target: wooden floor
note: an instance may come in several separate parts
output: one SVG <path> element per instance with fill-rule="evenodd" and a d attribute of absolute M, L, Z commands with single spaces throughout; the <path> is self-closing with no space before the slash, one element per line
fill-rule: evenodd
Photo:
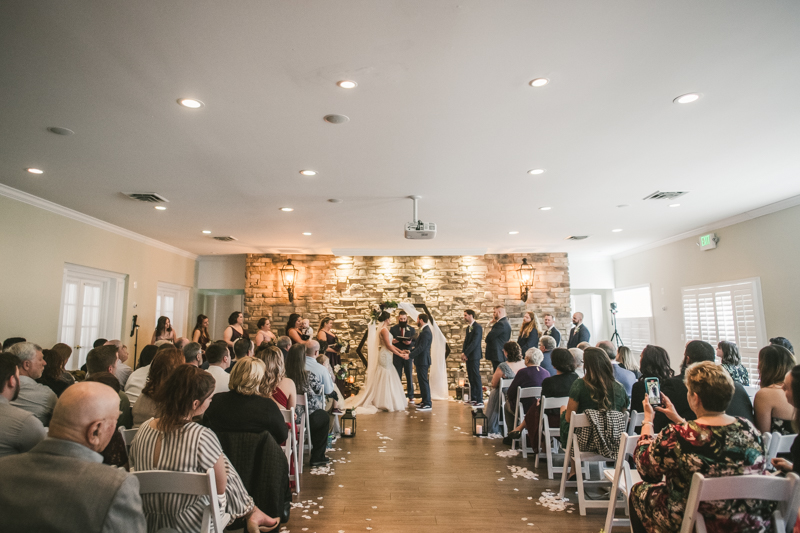
<path fill-rule="evenodd" d="M 513 532 L 568 531 L 598 533 L 603 525 L 605 511 L 589 509 L 586 517 L 579 516 L 574 488 L 570 500 L 576 503 L 573 512 L 551 511 L 536 503 L 544 490 L 557 492 L 559 479 L 548 481 L 546 473 L 540 465 L 539 480 L 512 477 L 509 465 L 534 470 L 534 457 L 497 457 L 496 452 L 509 449 L 498 440 L 476 438 L 471 435 L 471 416 L 468 408 L 457 402 L 435 401 L 432 412 L 418 413 L 412 408 L 405 412 L 358 416 L 356 438 L 340 438 L 334 446 L 337 450 L 327 454 L 336 461 L 331 466 L 332 475 L 314 475 L 307 465 L 301 479 L 301 493 L 295 496 L 295 507 L 283 531 L 316 533 L 385 532 L 424 532 L 429 533 L 495 531 Z"/>

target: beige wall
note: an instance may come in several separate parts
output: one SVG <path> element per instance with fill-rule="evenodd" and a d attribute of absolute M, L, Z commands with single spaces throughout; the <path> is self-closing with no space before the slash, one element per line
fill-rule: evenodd
<path fill-rule="evenodd" d="M 800 207 L 792 207 L 781 211 L 716 230 L 720 241 L 716 249 L 702 252 L 696 244 L 699 235 L 619 259 L 614 262 L 616 288 L 622 288 L 650 283 L 651 289 L 656 343 L 667 349 L 674 364 L 682 357 L 684 339 L 681 287 L 755 277 L 760 277 L 767 337 L 783 336 L 800 346 L 800 283 L 797 277 L 797 266 L 800 261 Z"/>
<path fill-rule="evenodd" d="M 141 326 L 139 334 L 139 349 L 149 342 L 155 323 L 157 282 L 162 281 L 190 287 L 194 286 L 195 260 L 184 256 L 161 249 L 7 197 L 0 197 L 0 337 L 21 336 L 46 347 L 52 346 L 57 340 L 64 264 L 70 263 L 128 275 L 123 323 L 124 342 L 133 350 L 133 339 L 128 337 L 131 316 L 138 313 Z"/>

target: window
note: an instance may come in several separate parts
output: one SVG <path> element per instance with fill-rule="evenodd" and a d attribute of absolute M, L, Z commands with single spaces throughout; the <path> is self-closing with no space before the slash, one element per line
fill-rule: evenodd
<path fill-rule="evenodd" d="M 645 346 L 654 342 L 653 335 L 651 296 L 649 286 L 636 287 L 614 290 L 614 300 L 617 304 L 617 310 L 616 321 L 617 329 L 623 343 L 627 346 L 636 354 L 640 353 Z"/>
<path fill-rule="evenodd" d="M 717 343 L 724 340 L 736 343 L 739 349 L 743 367 L 749 370 L 751 386 L 759 383 L 757 367 L 759 348 L 767 344 L 759 278 L 748 279 L 682 288 L 682 294 L 686 341 L 695 340 L 703 340 L 710 343 L 716 348 Z"/>

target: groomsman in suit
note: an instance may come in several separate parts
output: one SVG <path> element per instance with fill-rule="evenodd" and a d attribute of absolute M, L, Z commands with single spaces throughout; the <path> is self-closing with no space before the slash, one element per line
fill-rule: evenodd
<path fill-rule="evenodd" d="M 582 322 L 584 317 L 581 312 L 577 312 L 572 316 L 573 327 L 570 332 L 567 348 L 573 348 L 578 346 L 582 342 L 589 342 L 591 336 L 590 332 Z"/>
<path fill-rule="evenodd" d="M 487 335 L 486 340 L 486 359 L 491 361 L 493 366 L 493 372 L 496 370 L 500 363 L 506 360 L 503 351 L 504 344 L 510 340 L 511 334 L 511 329 L 504 306 L 496 306 L 494 309 L 494 317 L 492 321 L 489 325 L 491 329 Z"/>
<path fill-rule="evenodd" d="M 429 382 L 429 368 L 431 364 L 431 358 L 430 353 L 432 342 L 432 332 L 428 323 L 430 318 L 425 314 L 419 314 L 418 319 L 419 333 L 414 347 L 409 354 L 409 360 L 413 360 L 416 370 L 422 402 L 417 411 L 430 411 L 432 408 L 432 403 Z"/>
<path fill-rule="evenodd" d="M 554 322 L 554 318 L 552 314 L 545 314 L 544 317 L 545 330 L 541 334 L 542 336 L 546 335 L 552 337 L 556 343 L 556 347 L 560 347 L 561 335 L 559 330 L 555 327 Z"/>
<path fill-rule="evenodd" d="M 415 334 L 415 329 L 408 325 L 408 314 L 403 310 L 398 311 L 397 323 L 390 328 L 390 332 L 393 337 L 393 343 L 399 350 L 411 350 L 413 347 L 413 338 Z M 413 370 L 413 363 L 411 359 L 407 360 L 396 355 L 393 355 L 393 364 L 396 369 L 401 380 L 405 371 L 407 386 L 407 395 L 409 403 L 413 403 L 414 397 Z M 404 337 L 410 339 L 404 341 L 397 338 Z"/>
<path fill-rule="evenodd" d="M 475 319 L 475 312 L 469 309 L 464 312 L 464 320 L 468 325 L 464 340 L 461 357 L 462 361 L 465 361 L 467 370 L 470 387 L 471 404 L 476 407 L 483 407 L 482 392 L 482 385 L 480 371 L 480 363 L 482 356 L 481 344 L 482 338 L 482 328 Z"/>

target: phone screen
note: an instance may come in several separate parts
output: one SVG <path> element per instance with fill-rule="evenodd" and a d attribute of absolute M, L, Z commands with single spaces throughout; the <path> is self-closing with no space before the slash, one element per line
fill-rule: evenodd
<path fill-rule="evenodd" d="M 651 405 L 661 405 L 660 384 L 659 379 L 655 377 L 645 378 L 645 382 L 644 380 L 648 401 Z"/>

